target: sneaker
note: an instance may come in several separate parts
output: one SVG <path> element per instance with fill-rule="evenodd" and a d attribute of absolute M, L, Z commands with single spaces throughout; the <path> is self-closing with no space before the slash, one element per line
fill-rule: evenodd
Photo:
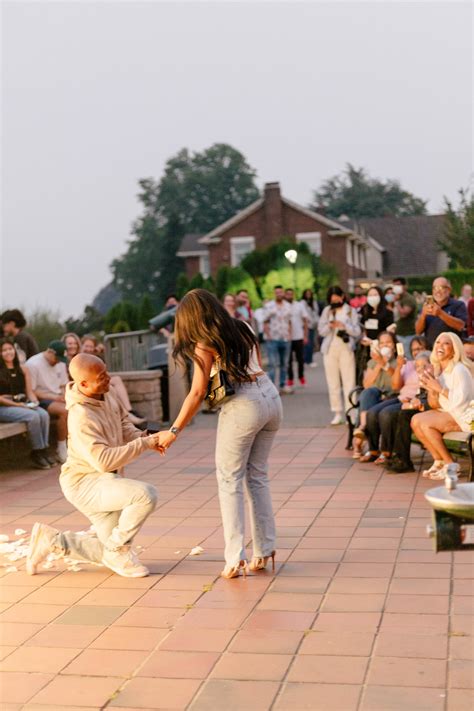
<path fill-rule="evenodd" d="M 102 563 L 107 567 L 120 576 L 132 578 L 145 577 L 149 575 L 149 569 L 142 565 L 129 546 L 123 546 L 113 552 L 104 548 Z"/>
<path fill-rule="evenodd" d="M 285 394 L 293 394 L 293 388 L 289 385 L 287 385 L 282 388 L 282 392 Z"/>
<path fill-rule="evenodd" d="M 341 413 L 336 412 L 330 424 L 332 426 L 340 425 L 345 423 L 345 420 Z"/>
<path fill-rule="evenodd" d="M 44 456 L 43 451 L 45 450 L 32 450 L 30 457 L 32 462 L 35 468 L 46 470 L 51 468 L 51 464 L 48 459 Z"/>
<path fill-rule="evenodd" d="M 299 379 L 299 382 L 301 386 L 305 386 L 306 384 L 306 380 L 304 377 Z"/>
<path fill-rule="evenodd" d="M 292 380 L 288 380 L 286 386 L 292 388 L 294 385 L 294 381 Z"/>
<path fill-rule="evenodd" d="M 49 554 L 53 552 L 54 545 L 57 535 L 61 532 L 43 523 L 36 522 L 33 527 L 31 534 L 29 546 L 26 561 L 26 572 L 30 575 L 35 575 L 37 572 L 37 567 L 42 561 L 46 559 Z"/>
<path fill-rule="evenodd" d="M 309 364 L 310 369 L 311 368 L 316 368 L 318 364 L 316 364 L 318 363 L 314 361 Z"/>
<path fill-rule="evenodd" d="M 67 456 L 67 448 L 66 441 L 58 441 L 57 446 L 57 452 L 56 452 L 59 463 L 62 464 L 66 462 Z"/>
<path fill-rule="evenodd" d="M 422 472 L 422 477 L 425 478 L 432 478 L 432 474 L 436 473 L 437 472 L 444 467 L 444 462 L 441 460 L 435 460 L 432 464 L 430 468 Z"/>

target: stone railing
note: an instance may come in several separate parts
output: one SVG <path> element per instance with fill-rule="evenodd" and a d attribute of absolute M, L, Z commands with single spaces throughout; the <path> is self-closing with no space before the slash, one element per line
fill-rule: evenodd
<path fill-rule="evenodd" d="M 127 390 L 132 407 L 139 415 L 145 418 L 149 421 L 162 422 L 161 383 L 162 371 L 158 369 L 149 371 L 130 371 L 114 372 L 110 374 L 113 376 L 118 375 L 122 379 Z"/>

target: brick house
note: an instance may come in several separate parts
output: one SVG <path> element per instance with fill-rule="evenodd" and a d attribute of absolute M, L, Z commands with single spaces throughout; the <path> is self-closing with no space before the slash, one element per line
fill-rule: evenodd
<path fill-rule="evenodd" d="M 359 233 L 356 229 L 330 219 L 282 196 L 279 183 L 274 182 L 265 184 L 263 196 L 207 234 L 203 235 L 185 235 L 177 255 L 184 259 L 186 273 L 189 278 L 200 272 L 204 276 L 215 276 L 221 265 L 238 266 L 245 255 L 256 249 L 264 248 L 284 237 L 290 237 L 297 243 L 303 241 L 307 243 L 311 251 L 336 267 L 342 287 L 352 289 L 354 283 L 361 280 L 376 279 L 382 275 L 382 260 L 383 248 L 371 237 Z"/>

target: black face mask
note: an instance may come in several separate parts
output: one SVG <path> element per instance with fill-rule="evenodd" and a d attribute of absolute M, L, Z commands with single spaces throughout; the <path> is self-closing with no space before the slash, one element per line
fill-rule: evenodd
<path fill-rule="evenodd" d="M 330 306 L 333 308 L 342 306 L 343 302 L 342 300 L 338 300 L 336 301 L 331 301 Z"/>

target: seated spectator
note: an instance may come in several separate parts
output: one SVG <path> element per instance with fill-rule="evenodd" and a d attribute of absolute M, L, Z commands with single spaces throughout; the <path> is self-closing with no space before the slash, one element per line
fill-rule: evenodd
<path fill-rule="evenodd" d="M 433 281 L 432 290 L 433 292 L 432 296 L 427 296 L 420 315 L 416 322 L 415 329 L 418 335 L 424 334 L 427 340 L 429 348 L 433 348 L 435 340 L 441 333 L 452 332 L 460 336 L 463 331 L 466 327 L 467 319 L 467 309 L 464 302 L 452 298 L 451 293 L 451 283 L 444 277 L 438 277 Z"/>
<path fill-rule="evenodd" d="M 393 474 L 413 472 L 414 468 L 410 455 L 411 437 L 412 432 L 410 424 L 414 415 L 429 409 L 428 399 L 428 395 L 427 391 L 419 386 L 415 396 L 410 399 L 403 402 L 401 409 L 393 414 L 390 424 L 392 430 L 393 442 L 392 456 L 387 466 L 388 473 Z M 414 365 L 419 382 L 425 371 L 433 373 L 433 367 L 430 361 L 431 352 L 427 351 L 422 351 L 415 356 Z"/>
<path fill-rule="evenodd" d="M 13 342 L 8 339 L 1 339 L 0 344 L 0 422 L 21 422 L 26 424 L 32 448 L 31 459 L 35 467 L 41 469 L 48 469 L 55 463 L 48 457 L 49 433 L 49 425 L 50 419 L 48 413 L 38 406 L 38 401 L 32 389 L 28 370 L 25 366 L 20 364 Z"/>
<path fill-rule="evenodd" d="M 399 392 L 398 396 L 386 398 L 367 411 L 367 418 L 366 433 L 368 437 L 369 451 L 372 457 L 376 457 L 374 463 L 380 465 L 386 465 L 391 458 L 394 440 L 394 421 L 399 411 L 416 396 L 420 388 L 418 373 L 413 360 L 408 360 L 403 354 L 397 356 L 395 369 L 391 381 L 391 386 L 394 392 Z M 410 355 L 414 358 L 426 349 L 426 342 L 424 338 L 420 337 L 413 341 Z M 368 457 L 364 461 L 371 461 Z M 379 452 L 379 440 L 380 442 L 380 455 Z"/>
<path fill-rule="evenodd" d="M 359 427 L 354 431 L 353 448 L 353 458 L 360 458 L 362 451 L 362 447 L 366 436 L 367 412 L 373 407 L 389 396 L 395 394 L 392 387 L 392 377 L 395 371 L 396 363 L 396 338 L 391 332 L 382 332 L 377 341 L 372 342 L 371 355 L 363 380 L 364 389 L 359 397 Z M 377 455 L 373 457 L 367 456 L 363 461 L 373 461 L 377 459 Z"/>
<path fill-rule="evenodd" d="M 67 414 L 64 395 L 65 387 L 69 380 L 66 367 L 65 346 L 61 341 L 56 340 L 50 342 L 46 350 L 31 357 L 25 364 L 31 379 L 31 388 L 40 405 L 49 415 L 57 417 L 57 457 L 60 463 L 65 463 L 67 456 Z"/>
<path fill-rule="evenodd" d="M 65 344 L 66 348 L 66 356 L 68 365 L 74 356 L 81 352 L 81 346 L 82 348 L 81 340 L 77 334 L 70 332 L 62 335 L 61 341 Z"/>
<path fill-rule="evenodd" d="M 146 419 L 140 416 L 137 412 L 133 410 L 126 388 L 121 377 L 110 373 L 110 386 L 122 406 L 128 413 L 130 421 L 137 427 L 145 425 Z M 91 334 L 87 334 L 82 337 L 82 345 L 81 352 L 97 356 L 105 360 L 104 355 L 104 349 L 96 337 Z"/>
<path fill-rule="evenodd" d="M 415 324 L 418 310 L 416 300 L 408 291 L 406 278 L 398 277 L 393 280 L 393 291 L 395 295 L 395 299 L 394 306 L 397 317 L 396 322 L 396 332 L 397 340 L 403 344 L 407 354 L 410 348 L 410 344 L 415 334 Z"/>
<path fill-rule="evenodd" d="M 473 365 L 465 356 L 460 338 L 452 332 L 440 333 L 435 342 L 431 360 L 434 367 L 434 374 L 425 371 L 420 379 L 421 386 L 428 390 L 428 402 L 431 410 L 417 414 L 413 418 L 411 422 L 412 429 L 419 440 L 432 456 L 434 461 L 431 467 L 423 472 L 423 476 L 435 480 L 443 480 L 447 472 L 447 465 L 453 464 L 453 460 L 443 441 L 443 434 L 452 431 L 469 432 L 472 428 L 468 412 L 470 403 L 474 398 Z"/>
<path fill-rule="evenodd" d="M 368 290 L 367 297 L 367 303 L 360 309 L 360 322 L 363 329 L 363 335 L 356 348 L 356 380 L 357 384 L 362 384 L 363 378 L 370 356 L 370 347 L 373 341 L 377 339 L 381 333 L 387 331 L 388 327 L 393 324 L 393 312 L 389 310 L 381 288 L 377 286 L 373 286 Z"/>
<path fill-rule="evenodd" d="M 362 308 L 367 302 L 367 297 L 364 290 L 361 285 L 356 285 L 354 288 L 354 296 L 350 299 L 349 303 L 351 307 L 355 309 L 359 312 Z"/>
<path fill-rule="evenodd" d="M 463 341 L 463 348 L 465 357 L 472 362 L 474 362 L 474 335 L 470 336 Z"/>
<path fill-rule="evenodd" d="M 474 298 L 469 300 L 467 307 L 467 332 L 468 336 L 474 336 Z"/>
<path fill-rule="evenodd" d="M 6 310 L 1 316 L 0 320 L 3 326 L 3 335 L 12 339 L 16 347 L 19 359 L 21 364 L 25 363 L 27 359 L 37 354 L 39 350 L 38 346 L 33 336 L 23 330 L 26 325 L 26 321 L 21 311 L 17 309 Z"/>

